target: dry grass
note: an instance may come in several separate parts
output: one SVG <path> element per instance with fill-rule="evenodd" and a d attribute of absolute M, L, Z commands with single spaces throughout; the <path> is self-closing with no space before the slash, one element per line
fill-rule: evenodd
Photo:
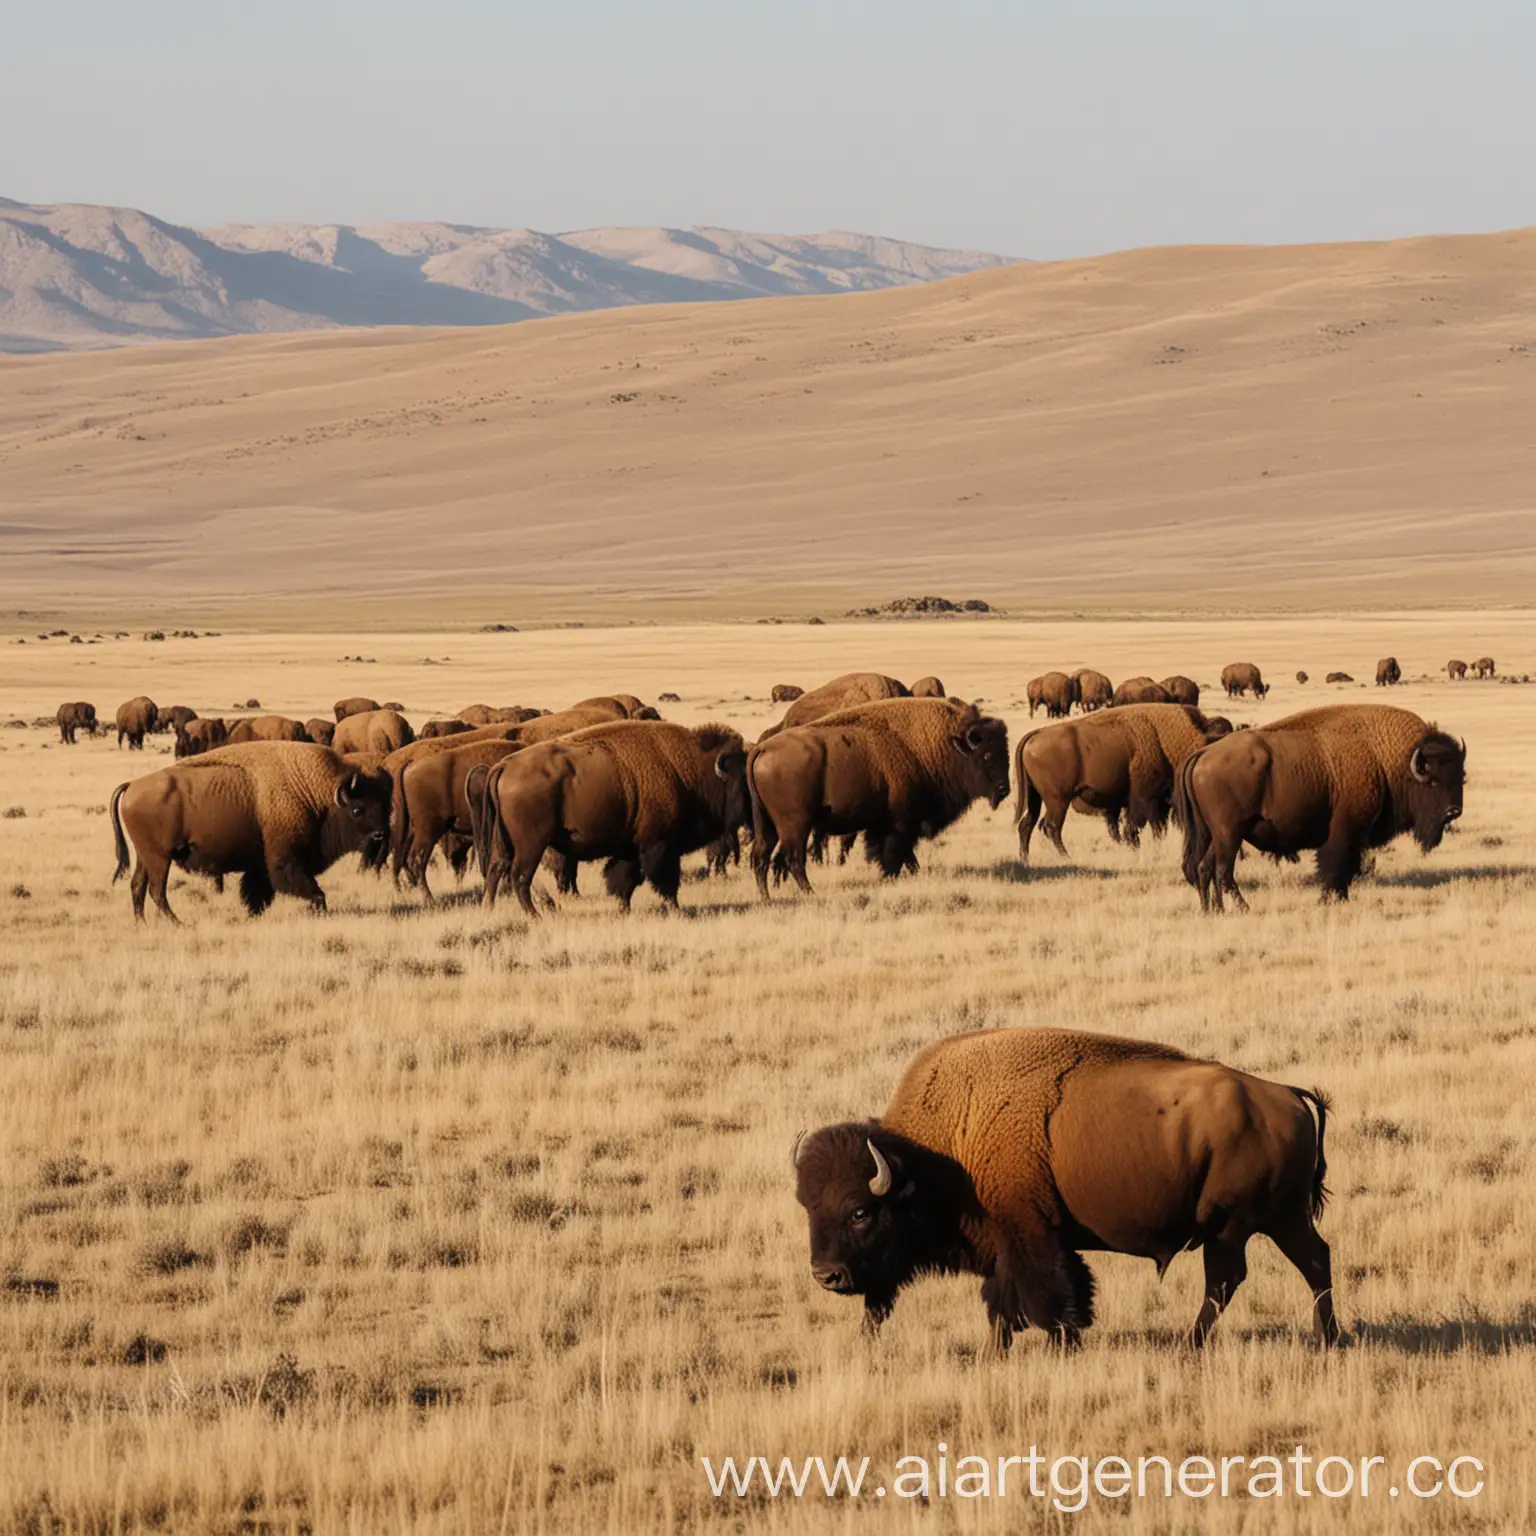
<path fill-rule="evenodd" d="M 625 921 L 594 890 L 539 923 L 457 901 L 431 912 L 344 867 L 326 877 L 333 916 L 316 921 L 285 900 L 254 924 L 194 880 L 172 890 L 189 927 L 134 929 L 100 810 L 113 783 L 164 759 L 128 759 L 100 740 L 67 751 L 40 730 L 0 731 L 1 802 L 27 812 L 0 825 L 0 1527 L 10 1529 L 543 1530 L 1015 1528 L 1038 1519 L 1026 1506 L 714 1502 L 698 1456 L 928 1452 L 1219 1452 L 1479 1456 L 1490 1469 L 1481 1501 L 1414 1503 L 1416 1528 L 1530 1529 L 1536 1384 L 1532 1082 L 1536 1077 L 1536 832 L 1529 815 L 1536 689 L 1412 681 L 1393 696 L 1468 738 L 1472 778 L 1462 827 L 1430 860 L 1396 846 L 1346 907 L 1323 909 L 1300 871 L 1247 862 L 1253 914 L 1203 921 L 1165 843 L 1132 855 L 1074 817 L 1069 868 L 1045 848 L 1021 880 L 1006 817 L 979 810 L 925 855 L 920 877 L 883 886 L 862 865 L 820 872 L 818 897 L 757 907 L 746 875 L 685 885 L 680 921 L 643 894 Z M 1198 1263 L 1181 1259 L 1160 1287 L 1147 1263 L 1100 1257 L 1101 1320 L 1071 1360 L 1026 1337 L 1003 1365 L 978 1362 L 986 1328 L 974 1281 L 927 1281 L 905 1296 L 877 1347 L 859 1341 L 857 1307 L 814 1289 L 787 1161 L 796 1130 L 880 1109 L 909 1055 L 938 1033 L 993 1022 L 1039 1022 L 1143 1034 L 1336 1094 L 1329 1235 L 1350 1348 L 1324 1359 L 1308 1343 L 1305 1286 L 1260 1240 L 1248 1283 L 1204 1359 L 1178 1347 L 1198 1304 Z M 1391 647 L 1413 677 L 1452 654 L 1536 657 L 1536 622 L 1523 614 L 1480 618 L 1475 637 L 1434 615 L 1388 621 L 683 630 L 498 637 L 378 637 L 376 667 L 339 665 L 357 643 L 309 637 L 7 650 L 0 718 L 34 717 L 68 696 L 110 708 L 136 690 L 199 706 L 239 697 L 306 714 L 359 687 L 427 709 L 476 699 L 564 701 L 600 685 L 682 693 L 676 717 L 761 724 L 769 686 L 869 663 L 987 697 L 1017 727 L 1025 678 L 1061 661 L 1214 678 L 1222 662 L 1246 653 L 1278 679 L 1269 715 L 1302 699 L 1290 672 L 1344 666 L 1360 677 Z M 1388 1530 L 1404 1506 L 1374 1501 L 1113 1507 L 1120 1530 Z"/>

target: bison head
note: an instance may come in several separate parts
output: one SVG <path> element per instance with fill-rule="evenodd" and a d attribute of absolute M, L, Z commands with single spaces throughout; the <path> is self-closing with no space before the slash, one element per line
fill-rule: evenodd
<path fill-rule="evenodd" d="M 362 848 L 367 866 L 374 867 L 376 861 L 381 864 L 388 838 L 393 787 L 390 775 L 383 770 L 372 773 L 355 768 L 338 782 L 334 799 L 341 814 L 352 846 Z"/>
<path fill-rule="evenodd" d="M 1409 779 L 1406 800 L 1407 822 L 1417 842 L 1426 853 L 1439 845 L 1446 828 L 1462 814 L 1465 773 L 1466 747 L 1443 732 L 1435 730 L 1423 737 L 1410 755 L 1408 766 Z"/>
<path fill-rule="evenodd" d="M 965 785 L 971 796 L 986 798 L 994 811 L 1007 800 L 1010 792 L 1010 767 L 1006 727 L 1001 720 L 980 715 L 972 709 L 958 734 L 952 738 L 953 744 L 966 762 Z"/>
<path fill-rule="evenodd" d="M 1205 718 L 1204 727 L 1204 733 L 1207 741 L 1213 741 L 1221 737 L 1232 733 L 1234 726 L 1229 718 L 1221 716 L 1214 716 Z"/>

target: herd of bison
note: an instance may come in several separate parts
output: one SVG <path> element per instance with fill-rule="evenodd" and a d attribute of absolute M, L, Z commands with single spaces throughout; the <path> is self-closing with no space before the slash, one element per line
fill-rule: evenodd
<path fill-rule="evenodd" d="M 809 868 L 835 847 L 840 862 L 858 845 L 887 878 L 917 871 L 917 844 L 941 833 L 980 798 L 996 810 L 1015 787 L 1019 861 L 1027 865 L 1037 825 L 1064 857 L 1068 810 L 1102 817 L 1112 839 L 1136 845 L 1143 830 L 1181 829 L 1184 873 L 1206 909 L 1246 905 L 1235 876 L 1242 845 L 1283 860 L 1314 849 L 1323 894 L 1344 898 L 1370 850 L 1409 832 L 1427 852 L 1461 813 L 1466 746 L 1408 711 L 1381 704 L 1329 704 L 1250 729 L 1201 711 L 1199 686 L 1186 676 L 1128 678 L 1116 687 L 1100 671 L 1048 672 L 1027 683 L 1028 713 L 1047 717 L 1010 748 L 1005 724 L 928 677 L 910 687 L 879 673 L 849 673 L 810 691 L 779 684 L 772 697 L 788 709 L 751 744 L 729 725 L 677 726 L 631 694 L 596 696 L 561 710 L 475 705 L 414 731 L 399 705 L 356 696 L 336 702 L 332 718 L 243 717 L 234 724 L 138 696 L 116 711 L 117 744 L 140 750 L 151 732 L 174 731 L 176 764 L 118 787 L 109 802 L 120 878 L 137 852 L 130 884 L 135 914 L 143 918 L 146 895 L 173 921 L 165 890 L 172 865 L 222 881 L 236 875 L 247 910 L 259 914 L 282 892 L 325 908 L 317 876 L 348 851 L 432 897 L 427 870 L 437 849 L 460 878 L 473 857 L 489 904 L 505 886 L 535 915 L 534 876 L 546 867 L 562 894 L 575 892 L 580 864 L 600 860 L 607 890 L 626 907 L 642 882 L 675 908 L 684 856 L 702 850 L 715 873 L 741 860 L 744 841 L 760 895 L 785 878 L 810 892 Z M 1223 692 L 1263 699 L 1270 691 L 1258 667 L 1244 661 L 1222 670 Z M 89 702 L 59 706 L 61 740 L 104 729 Z M 1402 669 L 1390 656 L 1377 665 L 1378 685 L 1398 684 Z M 1471 669 L 1492 677 L 1491 657 Z M 1470 669 L 1452 660 L 1453 681 Z"/>
<path fill-rule="evenodd" d="M 341 699 L 329 719 L 244 718 L 234 725 L 136 697 L 116 713 L 119 745 L 140 749 L 148 732 L 175 730 L 177 763 L 118 786 L 109 800 L 119 877 L 129 871 L 136 917 L 149 897 L 174 922 L 165 892 L 171 866 L 238 884 L 248 911 L 261 913 L 280 891 L 326 906 L 316 877 L 348 851 L 425 892 L 435 849 L 459 875 L 474 857 L 490 903 L 505 883 L 534 914 L 533 880 L 542 866 L 570 893 L 582 862 L 601 861 L 607 890 L 625 906 L 643 881 L 675 908 L 684 855 L 704 850 L 713 871 L 740 860 L 744 840 L 761 897 L 783 877 L 809 892 L 808 864 L 858 843 L 887 878 L 917 871 L 916 845 L 939 834 L 980 798 L 998 809 L 1015 788 L 1019 859 L 1026 864 L 1037 824 L 1063 854 L 1067 811 L 1102 816 L 1112 837 L 1135 844 L 1143 829 L 1181 828 L 1184 873 L 1207 909 L 1243 900 L 1234 873 L 1243 844 L 1282 860 L 1314 849 L 1324 897 L 1345 897 L 1368 851 L 1407 831 L 1428 851 L 1462 812 L 1466 746 L 1409 711 L 1386 704 L 1333 703 L 1250 728 L 1201 711 L 1199 687 L 1187 677 L 1110 679 L 1087 670 L 1049 673 L 1028 682 L 1029 714 L 1047 716 L 1010 748 L 1006 724 L 927 677 L 911 687 L 879 673 L 849 673 L 813 690 L 774 688 L 786 712 L 749 744 L 729 725 L 681 726 L 627 693 L 589 698 L 560 711 L 476 705 L 414 731 L 397 704 Z M 1146 1042 L 1053 1029 L 1000 1028 L 945 1037 L 914 1059 L 880 1119 L 824 1126 L 795 1145 L 796 1196 L 808 1214 L 812 1277 L 832 1293 L 863 1297 L 866 1328 L 877 1331 L 906 1282 L 927 1271 L 978 1274 L 996 1351 L 1030 1325 L 1069 1345 L 1092 1320 L 1094 1285 L 1082 1251 L 1109 1250 L 1149 1257 L 1162 1272 L 1179 1252 L 1202 1249 L 1206 1284 L 1190 1338 L 1201 1344 L 1245 1277 L 1248 1239 L 1267 1234 L 1308 1282 L 1317 1340 L 1336 1341 L 1329 1246 L 1316 1229 L 1325 1201 L 1327 1097 Z M 1258 667 L 1239 662 L 1221 674 L 1226 695 L 1268 695 Z M 57 712 L 62 740 L 100 729 L 91 705 L 72 702 Z M 1384 688 L 1402 679 L 1390 657 L 1376 671 Z M 1103 1142 L 1106 1122 L 1126 1131 L 1118 1151 Z"/>

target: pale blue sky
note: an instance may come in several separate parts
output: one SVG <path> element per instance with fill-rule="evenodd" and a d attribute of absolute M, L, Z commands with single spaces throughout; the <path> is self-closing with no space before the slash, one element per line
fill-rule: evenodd
<path fill-rule="evenodd" d="M 6 8 L 0 59 L 0 196 L 132 204 L 180 222 L 429 219 L 562 230 L 592 225 L 710 223 L 791 233 L 840 228 L 1044 258 L 1179 241 L 1292 241 L 1492 229 L 1536 222 L 1536 0 L 945 0 L 774 0 L 591 0 L 532 5 L 516 0 L 16 0 Z"/>

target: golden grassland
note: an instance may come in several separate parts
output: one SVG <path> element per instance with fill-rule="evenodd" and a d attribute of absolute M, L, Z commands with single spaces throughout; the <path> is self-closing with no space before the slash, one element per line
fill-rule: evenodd
<path fill-rule="evenodd" d="M 200 880 L 172 882 L 185 927 L 133 926 L 102 809 L 114 783 L 167 762 L 167 737 L 133 758 L 100 739 L 67 750 L 41 729 L 0 731 L 0 1529 L 337 1531 L 986 1530 L 1064 1520 L 1032 1502 L 712 1499 L 699 1457 L 867 1454 L 881 1475 L 904 1453 L 1089 1455 L 1290 1453 L 1481 1458 L 1488 1485 L 1480 1499 L 1095 1503 L 1076 1526 L 1138 1531 L 1521 1530 L 1536 1524 L 1536 1195 L 1536 831 L 1530 815 L 1536 688 L 1424 678 L 1449 656 L 1493 652 L 1506 672 L 1536 663 L 1536 615 L 1033 626 L 978 623 L 342 637 L 301 635 L 0 648 L 0 724 L 86 697 L 105 715 L 136 691 L 210 712 L 238 697 L 304 717 L 357 690 L 406 701 L 415 720 L 471 701 L 563 703 L 600 688 L 681 694 L 669 716 L 761 727 L 774 681 L 811 683 L 856 664 L 941 678 L 1024 726 L 1023 682 L 1051 664 L 1215 678 L 1225 660 L 1258 660 L 1276 692 L 1229 713 L 1250 722 L 1328 698 L 1378 701 L 1378 690 L 1295 685 L 1296 667 L 1371 677 L 1376 656 L 1395 649 L 1409 680 L 1390 697 L 1468 738 L 1467 814 L 1433 857 L 1394 845 L 1345 906 L 1323 908 L 1301 869 L 1245 861 L 1252 913 L 1204 920 L 1167 841 L 1124 850 L 1087 817 L 1069 821 L 1070 866 L 1044 846 L 1022 875 L 1008 816 L 978 809 L 923 855 L 921 875 L 885 885 L 860 862 L 813 872 L 818 894 L 757 905 L 747 873 L 685 883 L 681 919 L 643 892 L 621 919 L 589 869 L 585 894 L 535 922 L 453 898 L 434 910 L 345 864 L 324 877 L 332 915 L 317 920 L 286 899 L 255 923 Z M 1025 1335 L 1005 1363 L 979 1359 L 987 1331 L 974 1280 L 926 1280 L 904 1295 L 878 1344 L 860 1340 L 857 1306 L 815 1289 L 788 1160 L 799 1129 L 880 1111 L 908 1057 L 939 1033 L 993 1023 L 1053 1024 L 1147 1036 L 1334 1094 L 1328 1236 L 1349 1347 L 1325 1358 L 1311 1346 L 1306 1287 L 1263 1239 L 1253 1243 L 1250 1277 L 1204 1357 L 1179 1342 L 1199 1303 L 1199 1261 L 1180 1259 L 1160 1286 L 1149 1263 L 1098 1256 L 1099 1322 L 1070 1358 Z"/>

